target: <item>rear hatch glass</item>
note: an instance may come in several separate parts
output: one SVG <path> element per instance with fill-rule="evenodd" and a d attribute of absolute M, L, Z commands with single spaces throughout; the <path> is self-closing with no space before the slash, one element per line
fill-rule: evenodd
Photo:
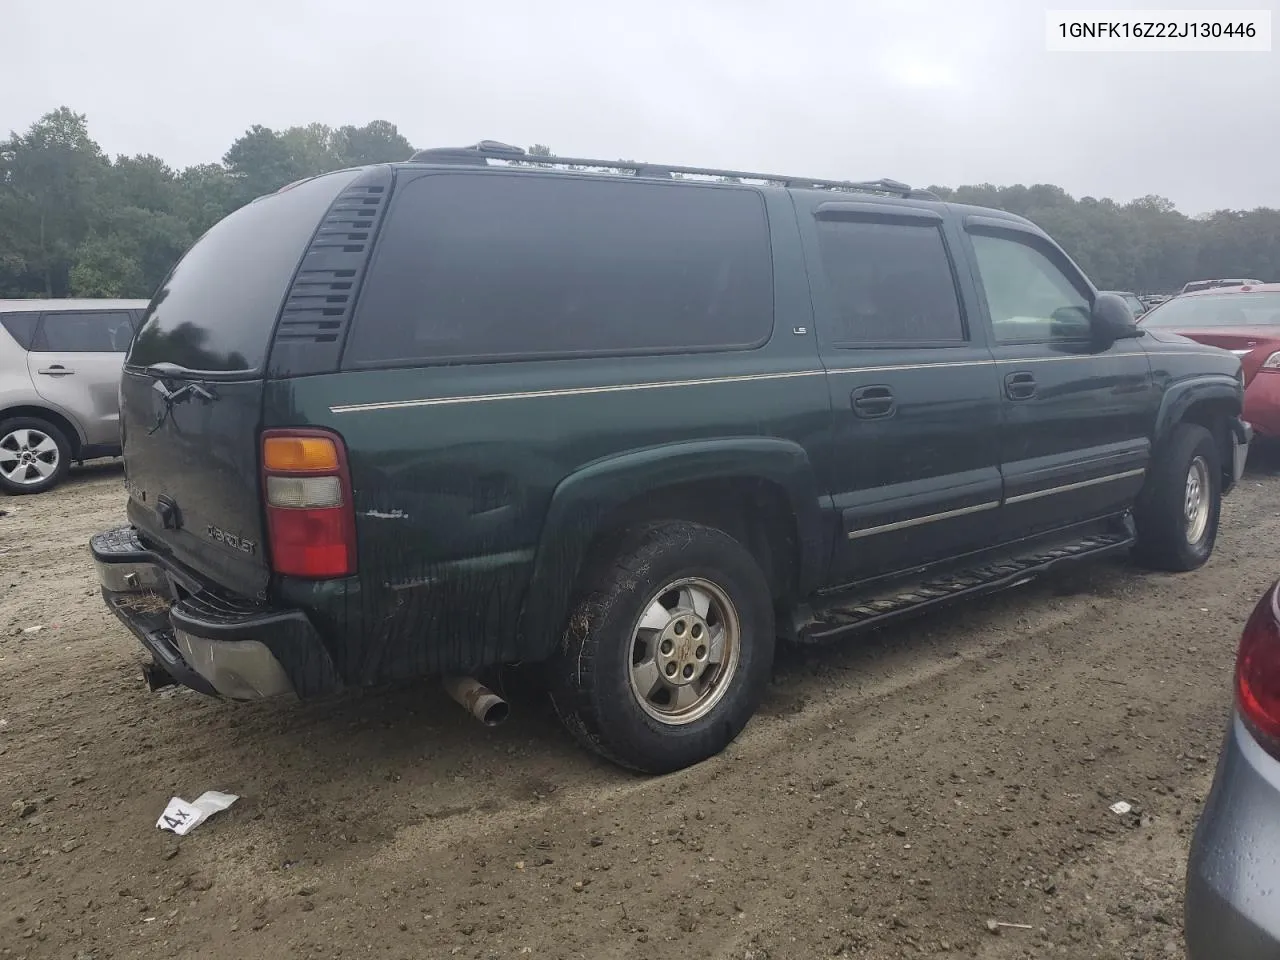
<path fill-rule="evenodd" d="M 148 544 L 228 590 L 251 596 L 264 590 L 269 577 L 259 492 L 257 441 L 262 414 L 263 375 L 274 326 L 301 259 L 331 203 L 359 172 L 344 171 L 305 181 L 241 207 L 205 233 L 173 269 L 151 301 L 127 361 L 121 387 L 121 422 L 130 518 Z"/>

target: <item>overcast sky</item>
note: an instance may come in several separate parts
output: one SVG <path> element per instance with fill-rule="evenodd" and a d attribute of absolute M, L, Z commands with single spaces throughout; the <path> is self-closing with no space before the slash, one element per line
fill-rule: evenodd
<path fill-rule="evenodd" d="M 1079 54 L 1045 52 L 1045 7 L 1141 7 L 1123 0 L 1039 3 L 1034 0 L 621 0 L 483 0 L 384 0 L 359 7 L 350 0 L 227 0 L 201 4 L 168 0 L 0 0 L 4 41 L 0 64 L 0 128 L 23 130 L 43 113 L 64 104 L 88 115 L 91 132 L 109 154 L 155 153 L 176 166 L 216 160 L 254 122 L 278 128 L 315 121 L 333 125 L 389 119 L 417 146 L 466 144 L 486 137 L 524 145 L 546 142 L 559 154 L 641 159 L 857 179 L 888 176 L 914 184 L 1055 182 L 1077 196 L 1167 195 L 1189 214 L 1221 207 L 1280 206 L 1280 53 Z M 1162 2 L 1162 7 L 1271 9 L 1278 28 L 1277 0 Z"/>

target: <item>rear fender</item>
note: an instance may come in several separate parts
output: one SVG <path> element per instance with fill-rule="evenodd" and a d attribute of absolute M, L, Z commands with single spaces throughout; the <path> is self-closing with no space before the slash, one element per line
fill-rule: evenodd
<path fill-rule="evenodd" d="M 612 514 L 628 503 L 663 488 L 716 479 L 757 479 L 771 482 L 785 490 L 795 519 L 799 551 L 798 589 L 803 593 L 816 588 L 824 571 L 823 530 L 815 475 L 805 450 L 794 442 L 773 438 L 748 437 L 684 442 L 632 451 L 590 463 L 562 480 L 556 487 L 544 525 L 521 618 L 519 647 L 529 660 L 545 659 L 554 650 L 564 625 L 587 551 Z"/>

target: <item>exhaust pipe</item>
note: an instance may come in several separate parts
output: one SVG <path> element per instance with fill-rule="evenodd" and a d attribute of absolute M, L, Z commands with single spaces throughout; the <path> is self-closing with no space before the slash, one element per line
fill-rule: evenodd
<path fill-rule="evenodd" d="M 507 719 L 509 712 L 509 707 L 506 701 L 472 677 L 447 677 L 444 681 L 445 688 L 451 697 L 478 720 L 487 726 L 497 726 Z"/>

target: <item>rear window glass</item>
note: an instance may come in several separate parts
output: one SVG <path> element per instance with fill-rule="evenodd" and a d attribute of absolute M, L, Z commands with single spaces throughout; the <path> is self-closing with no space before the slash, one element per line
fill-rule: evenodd
<path fill-rule="evenodd" d="M 30 350 L 39 318 L 39 313 L 8 313 L 0 314 L 0 323 L 19 345 L 25 350 Z"/>
<path fill-rule="evenodd" d="M 45 312 L 31 350 L 38 352 L 86 352 L 125 353 L 129 349 L 134 333 L 131 317 L 127 311 L 89 311 L 83 312 Z"/>
<path fill-rule="evenodd" d="M 422 362 L 604 353 L 617 354 L 754 347 L 768 338 L 773 324 L 773 280 L 768 228 L 761 196 L 751 189 L 502 174 L 425 175 L 398 188 L 361 300 L 346 357 L 348 363 Z"/>
<path fill-rule="evenodd" d="M 1179 327 L 1188 329 L 1197 328 L 1249 326 L 1280 326 L 1280 292 L 1206 294 L 1170 300 L 1146 314 L 1141 322 L 1144 327 Z"/>
<path fill-rule="evenodd" d="M 215 225 L 196 242 L 162 284 L 143 317 L 143 323 L 127 362 L 134 367 L 168 362 L 195 370 L 215 372 L 255 372 L 264 365 L 274 324 L 307 245 L 336 195 L 358 175 L 358 171 L 343 171 L 313 179 L 245 205 Z"/>

